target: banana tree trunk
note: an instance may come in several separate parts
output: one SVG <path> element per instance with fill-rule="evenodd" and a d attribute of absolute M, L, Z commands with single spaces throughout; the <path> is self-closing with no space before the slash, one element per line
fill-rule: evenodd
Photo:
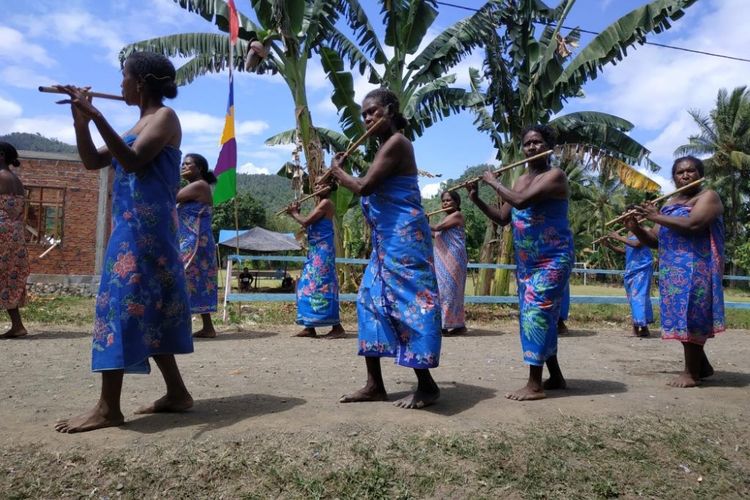
<path fill-rule="evenodd" d="M 503 229 L 500 250 L 496 262 L 499 264 L 511 264 L 513 253 L 513 238 L 510 226 L 505 226 Z M 493 295 L 510 295 L 511 269 L 496 269 L 495 274 L 494 283 L 492 289 Z"/>
<path fill-rule="evenodd" d="M 493 261 L 494 250 L 495 246 L 497 226 L 494 222 L 489 222 L 486 229 L 484 239 L 480 251 L 479 261 L 484 263 Z M 493 273 L 493 269 L 479 269 L 478 289 L 475 293 L 478 295 L 489 295 L 492 288 Z"/>

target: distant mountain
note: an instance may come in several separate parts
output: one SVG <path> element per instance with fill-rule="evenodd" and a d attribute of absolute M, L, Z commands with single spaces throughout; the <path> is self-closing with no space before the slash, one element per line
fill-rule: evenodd
<path fill-rule="evenodd" d="M 38 133 L 34 134 L 30 133 L 15 132 L 5 135 L 0 135 L 0 141 L 7 142 L 13 145 L 17 150 L 21 150 L 41 152 L 66 153 L 77 153 L 77 147 L 63 142 L 56 139 L 52 139 L 45 137 Z"/>
<path fill-rule="evenodd" d="M 291 180 L 277 175 L 249 174 L 237 174 L 237 190 L 242 193 L 247 192 L 265 208 L 267 212 L 274 212 L 280 210 L 293 200 L 293 195 L 291 187 Z"/>

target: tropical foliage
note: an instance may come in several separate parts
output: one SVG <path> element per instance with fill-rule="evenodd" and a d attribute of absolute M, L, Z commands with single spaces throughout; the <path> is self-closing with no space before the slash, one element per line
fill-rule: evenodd
<path fill-rule="evenodd" d="M 688 137 L 688 143 L 676 149 L 675 156 L 681 156 L 689 154 L 705 157 L 706 175 L 714 189 L 721 195 L 725 210 L 724 218 L 727 231 L 727 255 L 733 257 L 737 243 L 747 240 L 750 220 L 750 91 L 744 85 L 729 92 L 725 88 L 718 91 L 715 108 L 706 115 L 697 109 L 688 111 L 699 128 L 699 133 Z"/>
<path fill-rule="evenodd" d="M 644 40 L 646 34 L 669 29 L 671 20 L 677 20 L 695 0 L 655 0 L 625 15 L 606 28 L 581 49 L 573 52 L 580 39 L 580 32 L 576 28 L 563 36 L 561 28 L 575 1 L 567 0 L 552 8 L 540 0 L 525 2 L 488 1 L 489 13 L 496 28 L 489 33 L 484 42 L 485 52 L 483 75 L 477 70 L 471 70 L 472 93 L 467 97 L 467 104 L 475 114 L 475 123 L 478 129 L 489 135 L 498 152 L 496 157 L 508 163 L 521 158 L 520 144 L 522 132 L 527 124 L 548 123 L 557 130 L 563 161 L 579 158 L 602 172 L 605 178 L 616 175 L 623 181 L 634 177 L 620 175 L 631 162 L 653 170 L 659 168 L 648 160 L 648 150 L 627 135 L 633 125 L 617 117 L 594 112 L 576 113 L 554 117 L 564 108 L 568 99 L 581 96 L 583 85 L 598 76 L 606 65 L 619 61 L 626 55 L 627 48 Z M 485 248 L 482 253 L 486 255 L 499 255 L 499 263 L 509 263 L 512 247 L 510 235 L 506 232 L 502 247 L 497 251 Z M 496 293 L 507 293 L 509 274 L 501 271 L 496 273 L 493 289 Z M 488 230 L 485 236 L 485 245 L 489 247 L 496 239 L 494 231 Z M 518 175 L 518 171 L 505 175 L 505 185 L 511 184 Z"/>

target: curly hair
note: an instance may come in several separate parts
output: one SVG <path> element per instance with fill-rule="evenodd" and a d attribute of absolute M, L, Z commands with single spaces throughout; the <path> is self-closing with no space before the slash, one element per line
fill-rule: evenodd
<path fill-rule="evenodd" d="M 18 159 L 18 153 L 15 147 L 9 143 L 5 142 L 0 142 L 0 153 L 2 153 L 6 164 L 11 165 L 17 167 L 21 165 Z"/>
<path fill-rule="evenodd" d="M 129 55 L 122 65 L 127 67 L 134 75 L 142 81 L 151 94 L 155 95 L 160 99 L 167 98 L 171 99 L 177 96 L 176 73 L 174 66 L 169 59 L 160 54 L 145 51 L 143 52 L 135 52 Z"/>
<path fill-rule="evenodd" d="M 540 134 L 545 143 L 549 149 L 553 149 L 556 144 L 557 134 L 555 130 L 551 127 L 547 125 L 537 124 L 528 126 L 524 129 L 521 135 L 522 140 L 530 132 L 536 132 Z"/>
<path fill-rule="evenodd" d="M 407 126 L 408 122 L 400 111 L 400 104 L 398 98 L 395 93 L 384 87 L 383 87 L 370 91 L 365 97 L 365 99 L 371 98 L 375 99 L 391 113 L 393 117 L 393 121 L 397 129 L 401 130 Z"/>

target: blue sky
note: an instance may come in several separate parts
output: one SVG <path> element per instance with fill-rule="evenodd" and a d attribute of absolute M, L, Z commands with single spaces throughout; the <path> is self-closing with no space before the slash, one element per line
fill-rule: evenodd
<path fill-rule="evenodd" d="M 5 19 L 0 28 L 0 134 L 15 131 L 34 132 L 74 143 L 74 134 L 68 108 L 54 104 L 56 96 L 37 93 L 36 86 L 57 83 L 88 85 L 101 92 L 119 93 L 120 75 L 117 53 L 125 43 L 178 32 L 213 31 L 213 25 L 196 15 L 182 10 L 172 0 L 70 0 L 66 2 L 39 0 L 11 10 L 18 3 L 0 0 Z M 620 115 L 637 125 L 631 135 L 651 149 L 653 159 L 668 169 L 674 148 L 685 142 L 688 135 L 696 131 L 686 109 L 711 110 L 718 89 L 750 84 L 750 64 L 644 45 L 616 66 L 608 66 L 599 78 L 585 86 L 585 97 L 572 100 L 564 111 L 596 110 Z M 234 80 L 240 172 L 273 173 L 291 157 L 290 148 L 264 146 L 265 138 L 294 126 L 293 102 L 281 77 L 238 74 Z M 750 31 L 746 27 L 750 9 L 748 0 L 700 0 L 669 30 L 648 40 L 745 58 L 750 41 Z M 475 131 L 470 114 L 461 114 L 430 127 L 414 144 L 419 167 L 447 178 L 457 177 L 466 167 L 489 161 L 495 156 L 488 137 Z M 215 163 L 227 96 L 227 74 L 206 75 L 180 90 L 180 95 L 171 104 L 179 114 L 184 129 L 183 152 L 199 152 Z M 578 0 L 565 24 L 598 31 L 628 11 L 646 2 L 639 0 Z M 317 60 L 312 59 L 308 73 L 308 97 L 315 124 L 338 130 L 336 111 L 329 99 L 331 89 Z M 99 100 L 97 104 L 116 129 L 124 131 L 137 120 L 137 110 L 116 102 Z M 467 15 L 467 11 L 441 5 L 439 15 L 430 32 L 431 37 Z M 455 68 L 459 83 L 466 84 L 469 66 L 481 67 L 482 55 L 479 50 Z M 374 0 L 363 0 L 373 22 L 379 19 L 377 4 Z M 355 86 L 360 99 L 370 88 L 363 78 L 355 76 Z M 423 194 L 429 195 L 438 189 L 434 179 L 422 179 Z M 249 0 L 235 0 L 240 11 L 250 13 Z M 454 0 L 461 5 L 477 7 L 483 3 L 478 0 Z M 591 37 L 583 36 L 582 45 Z"/>

